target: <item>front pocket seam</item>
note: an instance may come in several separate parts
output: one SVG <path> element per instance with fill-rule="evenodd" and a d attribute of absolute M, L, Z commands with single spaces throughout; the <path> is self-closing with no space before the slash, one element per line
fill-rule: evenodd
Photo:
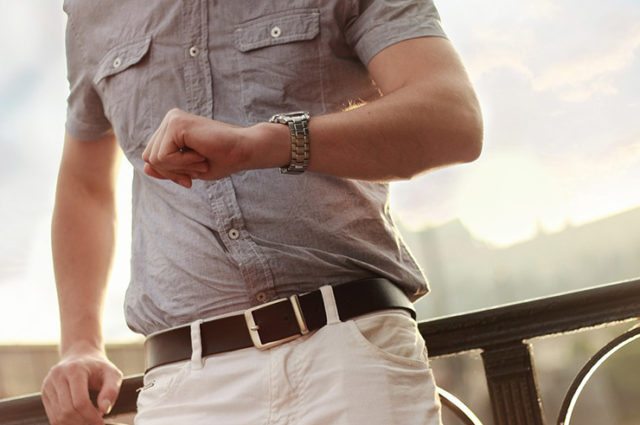
<path fill-rule="evenodd" d="M 141 61 L 148 52 L 151 44 L 151 36 L 146 36 L 143 38 L 118 45 L 109 50 L 100 61 L 92 82 L 96 85 L 101 81 L 106 78 L 120 73 Z M 113 68 L 113 62 L 117 57 L 122 55 L 126 56 L 119 67 Z"/>
<path fill-rule="evenodd" d="M 281 14 L 282 12 L 275 13 L 240 26 L 234 31 L 235 37 L 234 44 L 238 51 L 245 53 L 260 48 L 280 45 L 300 41 L 304 41 L 313 40 L 320 32 L 319 20 L 320 14 L 319 9 L 305 9 L 302 11 L 292 11 L 296 13 Z M 274 38 L 267 33 L 262 31 L 267 24 L 282 25 L 299 22 L 307 19 L 309 28 L 295 33 Z M 248 33 L 248 36 L 254 35 L 257 41 L 243 41 L 243 37 L 246 38 Z"/>
<path fill-rule="evenodd" d="M 144 406 L 146 408 L 153 407 L 166 400 L 177 392 L 177 390 L 183 386 L 191 374 L 192 371 L 190 363 L 185 365 L 173 374 L 173 376 L 169 378 L 167 383 L 159 387 L 154 391 L 162 391 L 156 398 L 156 400 Z M 156 378 L 148 384 L 143 386 L 138 395 L 138 399 L 145 394 L 147 394 L 152 391 L 159 379 Z"/>
<path fill-rule="evenodd" d="M 386 352 L 385 350 L 375 345 L 365 337 L 357 326 L 354 320 L 349 320 L 343 323 L 347 324 L 350 331 L 356 340 L 356 342 L 368 351 L 377 357 L 390 362 L 406 366 L 415 367 L 427 370 L 430 368 L 427 363 L 421 360 L 408 358 Z"/>

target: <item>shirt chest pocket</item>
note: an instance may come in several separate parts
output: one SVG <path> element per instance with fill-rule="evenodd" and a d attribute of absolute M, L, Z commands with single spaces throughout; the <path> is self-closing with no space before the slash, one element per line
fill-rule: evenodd
<path fill-rule="evenodd" d="M 149 131 L 150 105 L 147 81 L 149 54 L 151 43 L 151 37 L 147 36 L 119 44 L 104 55 L 99 64 L 93 80 L 95 86 L 101 97 L 106 115 L 112 124 L 117 137 L 125 153 L 129 154 L 145 144 Z"/>
<path fill-rule="evenodd" d="M 319 9 L 298 9 L 270 14 L 240 25 L 235 31 L 234 35 L 237 52 L 243 105 L 250 123 L 267 120 L 274 112 L 305 109 L 318 112 L 322 108 L 321 95 L 320 17 Z"/>

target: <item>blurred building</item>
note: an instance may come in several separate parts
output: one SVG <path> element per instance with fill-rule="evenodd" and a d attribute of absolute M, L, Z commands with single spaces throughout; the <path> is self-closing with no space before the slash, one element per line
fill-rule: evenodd
<path fill-rule="evenodd" d="M 560 232 L 551 234 L 541 232 L 531 240 L 504 248 L 494 248 L 474 239 L 459 221 L 453 221 L 442 226 L 415 233 L 403 232 L 404 237 L 430 280 L 432 292 L 417 303 L 419 316 L 425 319 L 553 294 L 636 277 L 640 276 L 640 232 L 632 230 L 640 228 L 640 207 L 580 226 L 569 226 Z"/>

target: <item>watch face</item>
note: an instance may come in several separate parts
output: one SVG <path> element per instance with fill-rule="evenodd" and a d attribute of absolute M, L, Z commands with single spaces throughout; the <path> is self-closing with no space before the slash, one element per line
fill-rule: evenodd
<path fill-rule="evenodd" d="M 277 123 L 286 124 L 290 122 L 296 121 L 309 120 L 310 116 L 309 112 L 303 111 L 295 111 L 297 112 L 282 113 L 273 115 L 268 121 L 272 123 Z"/>
<path fill-rule="evenodd" d="M 303 111 L 295 111 L 297 112 L 292 112 L 284 114 L 281 115 L 291 118 L 304 118 L 309 119 L 309 112 Z"/>

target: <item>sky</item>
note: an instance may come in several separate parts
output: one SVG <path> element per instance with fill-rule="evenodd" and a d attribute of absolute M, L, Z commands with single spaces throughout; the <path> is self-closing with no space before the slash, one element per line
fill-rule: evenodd
<path fill-rule="evenodd" d="M 539 230 L 558 231 L 568 224 L 578 225 L 638 205 L 640 198 L 640 92 L 640 3 L 632 0 L 615 0 L 604 3 L 593 1 L 492 1 L 490 10 L 476 0 L 440 2 L 439 6 L 444 24 L 463 59 L 479 96 L 485 119 L 485 146 L 480 160 L 469 165 L 441 170 L 413 181 L 396 185 L 393 200 L 402 222 L 415 230 L 459 217 L 474 236 L 496 246 L 506 246 L 533 236 Z"/>
<path fill-rule="evenodd" d="M 640 205 L 640 3 L 636 0 L 571 0 L 555 1 L 493 0 L 490 7 L 477 0 L 452 0 L 437 2 L 446 32 L 462 57 L 479 97 L 485 121 L 485 143 L 482 157 L 474 163 L 433 171 L 408 182 L 392 184 L 391 206 L 402 228 L 416 231 L 457 219 L 478 239 L 499 249 L 526 240 L 541 232 L 557 232 L 567 226 L 585 223 Z M 0 214 L 0 341 L 54 341 L 59 337 L 50 249 L 49 229 L 58 163 L 61 152 L 67 88 L 64 53 L 64 16 L 60 3 L 43 0 L 0 1 L 0 49 L 3 58 L 0 70 Z M 106 306 L 105 334 L 112 340 L 133 339 L 122 318 L 122 299 L 128 281 L 130 170 L 124 164 L 119 185 L 120 224 L 119 243 Z"/>

